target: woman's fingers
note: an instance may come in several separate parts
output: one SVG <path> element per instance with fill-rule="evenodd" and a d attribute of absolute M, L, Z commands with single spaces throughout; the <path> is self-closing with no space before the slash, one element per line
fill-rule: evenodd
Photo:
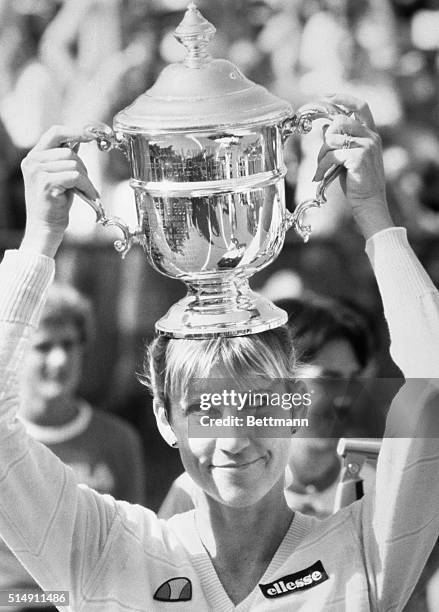
<path fill-rule="evenodd" d="M 352 161 L 353 152 L 346 149 L 340 149 L 338 150 L 328 150 L 320 160 L 318 166 L 316 173 L 314 177 L 314 181 L 322 181 L 326 173 L 334 164 L 339 165 L 346 167 L 348 161 Z"/>
<path fill-rule="evenodd" d="M 363 154 L 363 150 L 369 146 L 369 139 L 345 135 L 334 134 L 328 139 L 328 143 L 321 150 L 318 160 L 318 166 L 313 181 L 321 181 L 328 170 L 335 162 L 348 168 L 349 161 L 354 162 L 358 156 Z M 355 149 L 360 150 L 355 152 Z"/>
<path fill-rule="evenodd" d="M 25 180 L 29 185 L 36 179 L 43 192 L 49 195 L 51 200 L 64 196 L 65 192 L 69 189 L 75 188 L 81 190 L 92 200 L 100 196 L 89 179 L 86 167 L 76 152 L 74 147 L 66 146 L 70 138 L 77 141 L 90 140 L 91 136 L 83 138 L 79 132 L 62 126 L 55 126 L 43 135 L 37 145 L 29 153 L 22 163 Z M 52 148 L 46 148 L 52 144 Z"/>
<path fill-rule="evenodd" d="M 51 173 L 55 172 L 72 171 L 77 171 L 87 176 L 88 176 L 87 170 L 82 160 L 78 158 L 78 159 L 57 160 L 48 162 L 41 162 L 41 169 L 46 172 Z"/>
<path fill-rule="evenodd" d="M 317 171 L 313 180 L 320 181 L 332 166 L 343 166 L 346 170 L 341 177 L 341 186 L 352 208 L 353 215 L 366 240 L 375 233 L 393 225 L 387 206 L 385 190 L 385 181 L 380 138 L 376 132 L 372 115 L 366 103 L 352 96 L 340 95 L 326 96 L 329 102 L 338 106 L 350 114 L 336 117 L 324 132 L 324 143 L 320 151 Z"/>
<path fill-rule="evenodd" d="M 368 138 L 364 137 L 354 136 L 347 133 L 341 134 L 335 133 L 337 134 L 328 134 L 325 139 L 326 148 L 329 150 L 342 149 L 349 149 L 361 147 L 366 146 L 368 142 Z"/>
<path fill-rule="evenodd" d="M 347 195 L 352 198 L 358 198 L 361 194 L 379 189 L 382 191 L 381 185 L 384 181 L 381 158 L 381 140 L 377 133 L 353 117 L 337 116 L 324 131 L 324 142 L 319 152 L 317 172 L 314 177 L 314 181 L 321 181 L 330 168 L 335 164 L 344 166 L 348 171 L 346 187 L 349 193 Z"/>
<path fill-rule="evenodd" d="M 49 195 L 51 199 L 55 199 L 62 195 L 67 191 L 71 189 L 77 189 L 85 194 L 89 199 L 95 199 L 99 197 L 99 194 L 88 177 L 81 172 L 75 169 L 69 169 L 67 170 L 46 172 L 41 170 L 41 175 L 43 184 L 42 186 L 45 193 Z"/>
<path fill-rule="evenodd" d="M 38 151 L 62 147 L 62 146 L 72 142 L 74 147 L 77 143 L 90 141 L 94 139 L 92 133 L 76 128 L 70 128 L 66 126 L 55 125 L 53 126 L 43 134 L 38 142 L 33 149 L 33 151 Z"/>
<path fill-rule="evenodd" d="M 23 160 L 21 165 L 24 179 L 27 217 L 24 244 L 48 256 L 54 255 L 61 241 L 69 220 L 69 213 L 74 190 L 81 191 L 88 198 L 92 200 L 100 196 L 88 177 L 86 168 L 76 152 L 77 145 L 81 142 L 93 140 L 93 135 L 84 133 L 80 130 L 55 125 L 42 136 L 37 144 Z"/>
<path fill-rule="evenodd" d="M 323 128 L 323 144 L 318 155 L 318 169 L 313 179 L 315 181 L 320 181 L 330 166 L 327 160 L 323 163 L 322 162 L 326 157 L 329 151 L 339 149 L 344 150 L 348 150 L 356 148 L 367 147 L 369 139 L 373 139 L 378 136 L 371 130 L 352 117 L 338 116 L 329 124 Z"/>
<path fill-rule="evenodd" d="M 59 160 L 63 160 L 80 159 L 76 152 L 71 148 L 67 146 L 63 147 L 59 147 L 50 149 L 46 149 L 38 150 L 33 149 L 29 152 L 29 156 L 37 161 L 42 162 L 49 162 L 52 160 L 56 161 Z"/>
<path fill-rule="evenodd" d="M 327 101 L 333 104 L 344 107 L 348 111 L 353 112 L 358 120 L 363 123 L 372 130 L 376 129 L 375 123 L 371 112 L 366 102 L 353 96 L 346 94 L 332 94 L 326 96 Z"/>
<path fill-rule="evenodd" d="M 342 185 L 348 199 L 353 204 L 364 199 L 380 199 L 384 201 L 385 185 L 380 143 L 378 137 L 372 138 L 351 137 L 349 148 L 343 147 L 328 149 L 319 162 L 315 178 L 316 182 L 322 180 L 329 169 L 334 165 L 342 165 L 347 170 L 346 179 Z M 340 135 L 334 135 L 334 140 L 340 141 Z"/>
<path fill-rule="evenodd" d="M 327 129 L 325 132 L 325 140 L 332 134 L 348 134 L 352 136 L 363 137 L 368 137 L 374 133 L 372 130 L 352 117 L 340 116 L 336 116 L 333 121 L 329 124 Z"/>

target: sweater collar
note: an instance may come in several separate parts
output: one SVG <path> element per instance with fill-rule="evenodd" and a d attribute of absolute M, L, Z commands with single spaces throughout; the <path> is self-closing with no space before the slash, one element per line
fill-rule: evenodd
<path fill-rule="evenodd" d="M 252 602 L 259 592 L 258 584 L 247 597 L 236 606 L 232 602 L 223 587 L 220 581 L 209 556 L 203 545 L 196 526 L 195 515 L 195 509 L 186 513 L 175 516 L 170 520 L 176 524 L 174 532 L 183 544 L 200 579 L 202 587 L 209 602 L 210 608 L 218 612 L 245 612 L 251 609 Z M 291 555 L 309 531 L 313 522 L 312 518 L 296 512 L 282 541 L 258 583 L 270 582 L 275 574 Z"/>

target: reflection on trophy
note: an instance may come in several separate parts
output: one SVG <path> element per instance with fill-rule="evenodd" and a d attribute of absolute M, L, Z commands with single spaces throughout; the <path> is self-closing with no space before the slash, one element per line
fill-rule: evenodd
<path fill-rule="evenodd" d="M 278 98 L 245 77 L 233 63 L 223 59 L 212 59 L 207 47 L 216 30 L 191 3 L 174 35 L 187 49 L 185 61 L 167 66 L 152 87 L 114 118 L 114 129 L 101 125 L 88 128 L 95 136 L 100 149 L 121 148 L 129 159 L 132 175 L 130 183 L 135 193 L 138 227 L 132 231 L 119 219 L 108 219 L 99 201 L 89 201 L 97 214 L 97 222 L 119 226 L 125 237 L 114 244 L 124 256 L 134 242 L 140 243 L 153 267 L 163 274 L 184 281 L 188 289 L 187 296 L 175 304 L 156 324 L 157 331 L 173 337 L 199 338 L 256 333 L 281 325 L 287 321 L 287 314 L 249 288 L 248 278 L 275 259 L 282 247 L 286 231 L 292 226 L 307 241 L 310 231 L 303 221 L 306 209 L 325 203 L 325 188 L 338 175 L 339 167 L 332 167 L 318 187 L 315 199 L 300 204 L 292 214 L 285 210 L 283 143 L 290 134 L 310 131 L 312 120 L 346 112 L 343 108 L 327 104 L 306 105 L 294 113 L 289 103 Z"/>

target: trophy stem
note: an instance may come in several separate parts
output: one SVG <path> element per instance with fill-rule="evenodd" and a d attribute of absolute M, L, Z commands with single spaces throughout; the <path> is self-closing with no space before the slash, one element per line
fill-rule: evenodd
<path fill-rule="evenodd" d="M 191 309 L 195 312 L 226 313 L 240 307 L 244 309 L 251 307 L 251 300 L 250 298 L 251 292 L 248 281 L 248 279 L 236 278 L 210 280 L 197 280 L 193 282 L 187 283 L 188 289 L 188 296 L 192 296 Z"/>
<path fill-rule="evenodd" d="M 204 280 L 200 279 L 186 281 L 188 289 L 187 295 L 173 306 L 156 324 L 156 329 L 159 333 L 175 338 L 190 338 L 199 339 L 213 337 L 247 335 L 264 331 L 284 324 L 287 320 L 287 313 L 275 306 L 267 299 L 251 290 L 247 278 L 230 277 L 226 278 L 217 277 Z"/>

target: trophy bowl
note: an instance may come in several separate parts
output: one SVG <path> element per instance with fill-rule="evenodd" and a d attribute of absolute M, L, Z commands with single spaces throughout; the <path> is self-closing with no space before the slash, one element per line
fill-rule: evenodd
<path fill-rule="evenodd" d="M 308 104 L 294 113 L 289 103 L 278 98 L 245 77 L 233 63 L 223 59 L 212 59 L 207 47 L 216 30 L 191 2 L 174 36 L 188 49 L 184 62 L 171 64 L 164 69 L 153 86 L 114 118 L 112 129 L 102 123 L 86 127 L 93 134 L 100 149 L 121 148 L 127 156 L 131 169 L 130 184 L 134 191 L 139 227 L 130 230 L 121 219 L 107 217 L 100 201 L 85 200 L 95 209 L 98 223 L 118 226 L 125 236 L 114 244 L 123 257 L 134 242 L 141 245 L 151 265 L 162 274 L 183 281 L 188 289 L 187 296 L 175 304 L 156 324 L 156 331 L 176 338 L 202 338 L 251 334 L 279 326 L 287 321 L 287 313 L 250 289 L 249 278 L 274 260 L 282 248 L 286 231 L 293 226 L 306 242 L 311 230 L 303 221 L 306 210 L 326 202 L 325 188 L 338 174 L 340 167 L 332 167 L 318 186 L 315 198 L 301 203 L 292 214 L 285 209 L 283 143 L 292 134 L 310 131 L 313 120 L 347 113 L 346 109 L 326 103 Z"/>

